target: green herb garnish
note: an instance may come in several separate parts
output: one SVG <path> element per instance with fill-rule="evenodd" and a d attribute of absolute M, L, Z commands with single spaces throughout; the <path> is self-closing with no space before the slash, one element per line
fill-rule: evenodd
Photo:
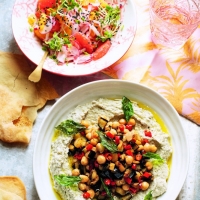
<path fill-rule="evenodd" d="M 79 7 L 79 4 L 74 0 L 61 0 L 61 8 L 68 8 L 66 9 L 71 10 L 75 8 L 75 7 Z"/>
<path fill-rule="evenodd" d="M 123 96 L 122 101 L 122 107 L 125 117 L 126 121 L 128 122 L 131 117 L 132 117 L 134 113 L 132 103 L 127 97 Z"/>
<path fill-rule="evenodd" d="M 55 175 L 54 177 L 58 184 L 59 182 L 59 184 L 67 187 L 76 186 L 81 180 L 82 179 L 78 176 L 69 176 L 65 175 L 61 174 L 63 175 Z"/>
<path fill-rule="evenodd" d="M 67 120 L 62 122 L 56 127 L 55 127 L 56 129 L 61 131 L 62 132 L 67 135 L 71 135 L 76 133 L 80 131 L 82 131 L 86 129 L 86 127 L 79 123 L 75 122 L 72 120 Z"/>
<path fill-rule="evenodd" d="M 113 153 L 118 151 L 117 146 L 114 141 L 105 136 L 101 131 L 97 131 L 98 134 L 101 140 L 101 144 L 107 149 L 111 152 Z"/>
<path fill-rule="evenodd" d="M 164 160 L 159 156 L 161 155 L 154 153 L 150 152 L 146 152 L 148 153 L 143 154 L 143 156 L 151 159 L 154 166 L 155 165 L 160 165 L 164 163 Z"/>
<path fill-rule="evenodd" d="M 64 37 L 65 38 L 59 37 L 57 32 L 54 32 L 53 36 L 50 40 L 45 42 L 48 46 L 49 44 L 49 48 L 52 50 L 56 51 L 60 51 L 63 45 L 68 44 L 70 44 L 70 42 L 68 38 Z"/>
<path fill-rule="evenodd" d="M 111 200 L 114 200 L 114 197 L 113 199 L 112 194 L 109 189 L 105 184 L 102 178 L 101 179 L 102 185 L 105 190 L 107 195 L 109 196 Z"/>
<path fill-rule="evenodd" d="M 151 191 L 145 196 L 144 200 L 152 200 L 152 191 Z"/>

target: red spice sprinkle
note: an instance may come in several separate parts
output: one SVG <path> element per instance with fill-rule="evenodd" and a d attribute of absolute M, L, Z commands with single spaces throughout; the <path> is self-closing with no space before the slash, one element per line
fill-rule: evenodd
<path fill-rule="evenodd" d="M 90 193 L 86 192 L 84 194 L 83 192 L 83 197 L 87 199 L 90 198 Z"/>
<path fill-rule="evenodd" d="M 108 132 L 106 133 L 107 137 L 108 137 L 112 139 L 114 138 L 114 134 L 110 133 L 112 132 Z"/>
<path fill-rule="evenodd" d="M 77 160 L 81 160 L 84 155 L 84 152 L 80 152 L 82 153 L 76 153 L 74 156 L 74 158 L 79 159 Z"/>
<path fill-rule="evenodd" d="M 125 182 L 129 184 L 133 183 L 132 182 L 132 179 L 129 177 L 124 177 Z"/>
<path fill-rule="evenodd" d="M 111 180 L 111 181 L 110 185 L 113 186 L 117 185 L 116 184 L 116 182 Z"/>
<path fill-rule="evenodd" d="M 92 144 L 88 144 L 86 147 L 87 152 L 88 151 L 92 150 L 93 146 Z"/>
<path fill-rule="evenodd" d="M 133 152 L 130 150 L 126 150 L 125 154 L 126 153 L 128 155 L 133 156 Z"/>
<path fill-rule="evenodd" d="M 131 168 L 134 170 L 136 170 L 137 166 L 136 164 L 133 164 Z"/>
<path fill-rule="evenodd" d="M 129 190 L 131 193 L 136 194 L 137 193 L 137 189 L 133 188 L 130 187 Z"/>
<path fill-rule="evenodd" d="M 150 137 L 152 137 L 152 135 L 151 131 L 147 130 L 144 130 L 144 132 L 145 136 Z"/>
<path fill-rule="evenodd" d="M 118 127 L 122 133 L 123 131 L 124 133 L 125 126 L 122 124 L 121 123 Z"/>
<path fill-rule="evenodd" d="M 120 140 L 120 136 L 115 136 L 115 143 L 118 144 L 119 144 Z"/>
<path fill-rule="evenodd" d="M 104 181 L 105 185 L 110 185 L 111 184 L 111 180 L 109 179 L 105 179 Z"/>
<path fill-rule="evenodd" d="M 105 153 L 104 156 L 106 159 L 106 160 L 111 161 L 112 159 L 112 154 L 110 153 Z"/>
<path fill-rule="evenodd" d="M 142 155 L 140 153 L 136 155 L 135 158 L 138 162 L 139 161 L 142 159 Z"/>
<path fill-rule="evenodd" d="M 107 195 L 106 191 L 102 191 L 101 194 L 102 196 L 106 196 Z"/>
<path fill-rule="evenodd" d="M 126 130 L 127 128 L 130 132 L 133 128 L 133 125 L 129 124 L 127 124 L 126 126 Z"/>
<path fill-rule="evenodd" d="M 151 173 L 148 172 L 144 172 L 143 177 L 148 178 L 151 176 Z"/>
<path fill-rule="evenodd" d="M 144 138 L 142 141 L 142 144 L 145 145 L 147 143 L 149 143 L 148 139 Z"/>
<path fill-rule="evenodd" d="M 132 147 L 130 144 L 129 145 L 125 145 L 124 148 L 126 150 L 130 150 Z"/>

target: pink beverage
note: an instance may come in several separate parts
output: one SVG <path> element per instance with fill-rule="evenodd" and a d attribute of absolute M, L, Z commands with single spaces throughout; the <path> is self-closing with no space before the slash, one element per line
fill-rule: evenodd
<path fill-rule="evenodd" d="M 198 12 L 194 12 L 188 11 L 182 7 L 170 5 L 166 5 L 154 6 L 156 4 L 152 4 L 152 2 L 157 0 L 150 0 L 150 23 L 152 36 L 152 40 L 157 44 L 163 45 L 169 47 L 176 49 L 178 49 L 183 46 L 183 45 L 191 35 L 196 29 L 198 26 L 199 19 Z"/>

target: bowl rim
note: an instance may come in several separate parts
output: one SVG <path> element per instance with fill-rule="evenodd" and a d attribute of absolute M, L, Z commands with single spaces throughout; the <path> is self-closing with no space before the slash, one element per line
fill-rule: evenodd
<path fill-rule="evenodd" d="M 180 117 L 178 113 L 168 100 L 162 96 L 162 95 L 150 88 L 144 85 L 130 81 L 122 80 L 107 79 L 105 80 L 98 80 L 87 83 L 86 83 L 75 88 L 68 92 L 64 95 L 58 100 L 55 103 L 50 109 L 49 111 L 44 118 L 43 121 L 40 126 L 36 139 L 34 148 L 33 161 L 33 168 L 34 182 L 39 196 L 41 199 L 40 194 L 41 191 L 39 187 L 38 189 L 36 174 L 37 166 L 37 156 L 36 152 L 37 150 L 36 148 L 38 144 L 40 136 L 39 132 L 40 133 L 42 132 L 42 128 L 44 125 L 49 116 L 60 103 L 61 102 L 65 100 L 65 98 L 69 96 L 75 92 L 81 90 L 86 87 L 95 86 L 95 84 L 123 84 L 123 83 L 127 84 L 131 84 L 131 85 L 139 88 L 145 91 L 147 91 L 154 95 L 155 95 L 161 99 L 166 106 L 167 104 L 168 108 L 170 108 L 173 113 L 174 116 L 179 124 L 179 126 L 181 129 L 182 134 L 181 136 L 185 143 L 185 149 L 186 153 L 184 155 L 184 162 L 185 166 L 181 169 L 179 170 L 183 170 L 184 174 L 182 174 L 181 179 L 178 185 L 176 184 L 175 190 L 174 199 L 177 198 L 178 194 L 180 193 L 181 189 L 182 188 L 186 178 L 189 166 L 189 153 L 188 142 L 186 138 L 186 134 L 180 119 Z M 170 168 L 171 168 L 176 165 L 172 163 Z M 53 134 L 53 130 L 51 136 L 52 139 Z M 156 198 L 160 200 L 161 197 Z M 86 101 L 87 102 L 90 100 Z M 172 135 L 171 138 L 172 140 Z M 174 157 L 174 152 L 173 155 Z"/>

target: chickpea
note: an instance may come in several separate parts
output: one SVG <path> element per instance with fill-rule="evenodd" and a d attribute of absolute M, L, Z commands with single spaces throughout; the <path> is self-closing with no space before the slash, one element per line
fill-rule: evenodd
<path fill-rule="evenodd" d="M 106 162 L 106 158 L 102 155 L 98 155 L 97 160 L 98 163 L 100 164 L 104 164 Z"/>
<path fill-rule="evenodd" d="M 87 191 L 90 195 L 90 198 L 93 199 L 95 195 L 95 194 L 94 190 L 91 189 Z"/>
<path fill-rule="evenodd" d="M 154 145 L 150 145 L 150 151 L 154 153 L 155 152 L 157 151 L 157 147 Z"/>
<path fill-rule="evenodd" d="M 97 174 L 96 170 L 92 170 L 91 178 L 92 180 L 96 179 L 98 175 Z"/>
<path fill-rule="evenodd" d="M 119 170 L 122 172 L 124 172 L 126 169 L 123 164 L 118 161 L 114 164 L 116 164 L 117 167 L 118 165 Z"/>
<path fill-rule="evenodd" d="M 98 139 L 96 138 L 92 138 L 94 139 L 91 139 L 90 143 L 94 146 L 96 146 L 98 142 Z"/>
<path fill-rule="evenodd" d="M 82 191 L 86 190 L 87 187 L 86 184 L 80 182 L 78 185 L 79 189 Z"/>
<path fill-rule="evenodd" d="M 100 143 L 99 142 L 96 146 L 97 151 L 101 153 L 103 153 L 105 149 L 103 145 Z"/>
<path fill-rule="evenodd" d="M 128 165 L 131 165 L 133 162 L 133 157 L 131 156 L 127 156 L 126 155 L 125 160 Z"/>
<path fill-rule="evenodd" d="M 119 125 L 119 122 L 116 121 L 112 123 L 112 127 L 113 129 L 117 129 Z"/>
<path fill-rule="evenodd" d="M 110 161 L 115 162 L 118 160 L 118 153 L 112 153 L 112 160 Z"/>
<path fill-rule="evenodd" d="M 120 195 L 124 196 L 126 193 L 121 187 L 116 187 L 116 193 L 120 194 Z"/>
<path fill-rule="evenodd" d="M 139 151 L 140 151 L 144 149 L 143 145 L 139 145 L 138 149 L 136 150 Z"/>
<path fill-rule="evenodd" d="M 149 152 L 150 150 L 150 145 L 151 144 L 147 143 L 143 146 L 145 152 Z"/>
<path fill-rule="evenodd" d="M 92 138 L 92 133 L 90 132 L 86 134 L 86 138 L 89 140 L 93 139 Z"/>
<path fill-rule="evenodd" d="M 76 176 L 80 175 L 80 173 L 79 169 L 73 169 L 72 172 L 72 176 Z"/>
<path fill-rule="evenodd" d="M 79 177 L 81 178 L 81 182 L 80 180 L 81 183 L 85 183 L 89 181 L 89 180 L 88 176 L 84 175 L 80 175 Z"/>
<path fill-rule="evenodd" d="M 127 124 L 130 125 L 135 126 L 136 122 L 135 123 L 135 119 L 131 118 L 131 120 L 130 118 Z"/>
<path fill-rule="evenodd" d="M 143 183 L 142 181 L 140 188 L 142 189 L 140 190 L 144 190 L 143 191 L 148 189 L 149 187 L 149 183 L 144 181 Z"/>
<path fill-rule="evenodd" d="M 138 180 L 139 180 L 139 179 L 141 175 L 140 173 L 136 171 L 135 179 Z"/>
<path fill-rule="evenodd" d="M 120 125 L 121 124 L 125 124 L 124 125 L 126 124 L 126 120 L 122 118 L 122 119 L 119 120 Z"/>
<path fill-rule="evenodd" d="M 80 137 L 76 139 L 74 143 L 74 146 L 77 148 L 85 147 L 86 145 L 86 139 L 84 137 Z"/>
<path fill-rule="evenodd" d="M 82 120 L 81 123 L 81 124 L 87 128 L 88 128 L 89 124 L 86 120 Z"/>
<path fill-rule="evenodd" d="M 119 151 L 123 151 L 123 141 L 120 140 L 119 144 L 118 144 L 117 148 Z"/>
<path fill-rule="evenodd" d="M 81 137 L 81 134 L 80 133 L 76 133 L 74 136 L 74 138 L 75 140 Z"/>
<path fill-rule="evenodd" d="M 149 161 L 147 161 L 145 165 L 148 170 L 151 170 L 153 167 L 152 163 Z"/>
<path fill-rule="evenodd" d="M 124 178 L 123 177 L 121 180 L 116 180 L 115 182 L 117 186 L 121 186 L 126 183 L 125 182 Z"/>
<path fill-rule="evenodd" d="M 125 128 L 123 132 L 125 134 L 129 133 L 130 131 L 129 130 Z"/>
<path fill-rule="evenodd" d="M 114 163 L 110 163 L 109 166 L 109 170 L 114 171 L 115 165 Z"/>
<path fill-rule="evenodd" d="M 74 150 L 74 146 L 70 144 L 69 147 L 69 148 L 72 152 Z"/>
<path fill-rule="evenodd" d="M 114 129 L 111 129 L 110 132 L 114 135 L 118 134 L 116 133 L 118 132 Z"/>
<path fill-rule="evenodd" d="M 85 156 L 83 156 L 81 160 L 81 164 L 85 166 L 88 165 L 88 158 Z"/>
<path fill-rule="evenodd" d="M 124 191 L 128 191 L 130 187 L 128 184 L 124 184 L 123 186 L 122 184 L 122 188 Z"/>

